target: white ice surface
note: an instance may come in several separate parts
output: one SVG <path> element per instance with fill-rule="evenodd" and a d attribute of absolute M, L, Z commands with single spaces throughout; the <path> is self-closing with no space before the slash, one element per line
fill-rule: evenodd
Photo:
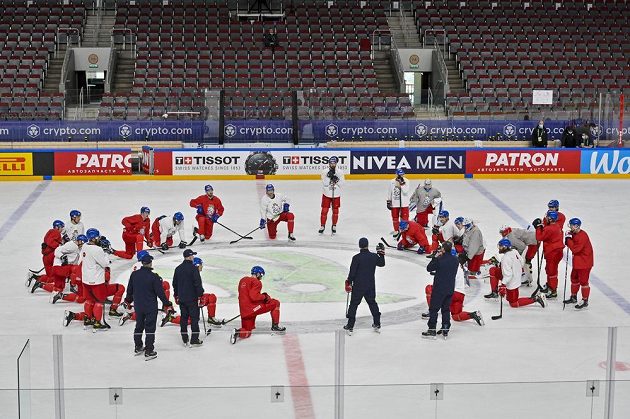
<path fill-rule="evenodd" d="M 287 243 L 285 223 L 279 226 L 278 240 L 269 241 L 261 230 L 253 234 L 254 239 L 228 245 L 236 236 L 216 225 L 211 241 L 193 246 L 206 261 L 234 258 L 243 265 L 234 271 L 233 288 L 213 283 L 213 265 L 203 272 L 204 286 L 219 296 L 217 316 L 229 318 L 238 313 L 234 298 L 236 282 L 255 264 L 263 264 L 271 282 L 279 261 L 265 258 L 265 252 L 286 252 L 323 261 L 341 276 L 323 282 L 336 283 L 334 298 L 321 302 L 308 302 L 323 286 L 317 279 L 289 286 L 295 302 L 282 302 L 282 321 L 291 333 L 284 337 L 258 334 L 233 346 L 227 341 L 231 327 L 238 327 L 238 321 L 212 332 L 201 349 L 183 349 L 175 325 L 158 328 L 156 347 L 160 357 L 148 363 L 131 355 L 133 323 L 121 327 L 111 318 L 112 330 L 98 334 L 84 331 L 78 323 L 64 329 L 61 324 L 64 308 L 81 312 L 81 306 L 67 303 L 49 304 L 47 292 L 28 293 L 23 285 L 26 268 L 41 268 L 40 241 L 54 218 L 66 220 L 70 209 L 81 209 L 86 228 L 96 227 L 112 241 L 114 248 L 122 248 L 120 219 L 149 205 L 153 217 L 178 211 L 185 213 L 188 233 L 192 230 L 194 211 L 187 202 L 201 193 L 206 182 L 52 182 L 25 213 L 13 214 L 38 184 L 34 182 L 0 182 L 0 217 L 12 227 L 0 244 L 0 277 L 2 281 L 0 376 L 0 418 L 17 418 L 16 358 L 26 339 L 31 339 L 31 384 L 33 417 L 53 417 L 52 334 L 63 334 L 66 418 L 110 418 L 170 416 L 203 411 L 214 417 L 298 417 L 334 418 L 335 333 L 344 323 L 345 297 L 343 278 L 361 235 L 369 238 L 371 249 L 393 229 L 385 205 L 386 181 L 348 181 L 345 187 L 337 235 L 327 234 L 318 235 L 321 189 L 317 181 L 275 181 L 276 190 L 289 195 L 296 218 L 296 243 Z M 558 199 L 567 218 L 580 217 L 595 247 L 595 267 L 591 273 L 621 297 L 618 304 L 593 285 L 588 312 L 562 311 L 561 297 L 544 310 L 534 305 L 516 310 L 504 305 L 504 318 L 493 322 L 489 317 L 498 312 L 498 303 L 482 301 L 490 285 L 482 281 L 471 284 L 464 308 L 482 311 L 487 324 L 482 329 L 471 321 L 453 324 L 449 341 L 425 341 L 418 336 L 427 324 L 418 317 L 426 308 L 424 286 L 430 281 L 424 256 L 388 249 L 387 266 L 377 271 L 377 292 L 401 298 L 395 302 L 381 303 L 383 330 L 379 336 L 368 329 L 371 322 L 366 304 L 360 305 L 354 337 L 345 337 L 345 418 L 412 417 L 436 417 L 506 417 L 531 418 L 537 411 L 558 418 L 589 417 L 593 400 L 594 417 L 603 417 L 604 383 L 597 398 L 585 398 L 586 380 L 606 379 L 607 326 L 619 326 L 617 360 L 624 363 L 616 373 L 617 383 L 615 417 L 630 418 L 630 371 L 623 371 L 630 363 L 630 315 L 620 307 L 630 300 L 624 245 L 630 230 L 626 221 L 630 206 L 629 183 L 621 180 L 486 180 L 482 181 L 434 180 L 452 217 L 470 216 L 479 224 L 488 245 L 487 257 L 493 255 L 501 224 L 520 225 L 472 184 L 477 182 L 527 222 L 543 215 L 548 199 Z M 261 181 L 210 181 L 227 210 L 220 222 L 241 233 L 249 232 L 259 223 L 258 201 L 265 187 Z M 179 249 L 167 255 L 156 254 L 155 267 L 168 271 L 180 261 Z M 108 387 L 124 387 L 124 404 L 116 409 L 108 404 Z M 311 386 L 286 388 L 285 403 L 270 403 L 270 385 Z M 113 273 L 124 285 L 131 262 L 115 259 Z M 429 399 L 429 383 L 446 383 L 443 402 Z M 264 314 L 258 323 L 260 332 L 268 330 L 269 316 Z M 564 259 L 559 272 L 561 290 L 565 276 Z"/>

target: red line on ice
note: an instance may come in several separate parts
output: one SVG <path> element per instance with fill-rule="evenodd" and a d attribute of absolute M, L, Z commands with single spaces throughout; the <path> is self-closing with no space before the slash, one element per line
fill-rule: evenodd
<path fill-rule="evenodd" d="M 303 359 L 298 335 L 288 334 L 283 337 L 283 343 L 291 391 L 295 414 L 295 418 L 306 419 L 314 419 L 315 416 Z"/>

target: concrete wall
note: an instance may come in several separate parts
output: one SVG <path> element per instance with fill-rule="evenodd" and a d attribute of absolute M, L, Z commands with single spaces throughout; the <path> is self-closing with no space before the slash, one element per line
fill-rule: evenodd
<path fill-rule="evenodd" d="M 433 49 L 398 48 L 398 51 L 402 68 L 402 70 L 406 72 L 410 71 L 419 72 L 431 72 L 433 67 L 432 58 L 433 53 Z M 416 68 L 411 68 L 410 58 L 413 55 L 418 55 L 419 61 Z"/>
<path fill-rule="evenodd" d="M 107 71 L 109 67 L 110 52 L 111 48 L 82 48 L 74 48 L 74 61 L 75 71 Z M 92 57 L 96 62 L 96 67 L 90 67 L 89 57 Z"/>

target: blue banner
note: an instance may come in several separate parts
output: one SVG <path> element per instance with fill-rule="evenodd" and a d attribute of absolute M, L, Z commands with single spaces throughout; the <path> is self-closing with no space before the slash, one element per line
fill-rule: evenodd
<path fill-rule="evenodd" d="M 630 174 L 630 150 L 626 149 L 607 150 L 601 149 L 595 149 L 589 150 L 583 149 L 581 152 L 581 174 Z"/>
<path fill-rule="evenodd" d="M 402 169 L 409 174 L 465 174 L 466 163 L 465 158 L 466 150 L 448 149 L 404 149 L 400 150 L 386 149 L 376 149 L 358 150 L 352 149 L 350 156 L 350 174 L 394 174 L 397 169 Z"/>
<path fill-rule="evenodd" d="M 293 130 L 292 121 L 288 120 L 225 120 L 224 133 L 225 142 L 280 142 L 282 143 L 291 142 L 293 137 Z"/>
<path fill-rule="evenodd" d="M 21 121 L 19 122 L 4 122 L 0 124 L 0 141 L 106 141 L 111 140 L 116 141 L 127 140 L 131 141 L 160 140 L 203 141 L 205 128 L 204 121 Z"/>

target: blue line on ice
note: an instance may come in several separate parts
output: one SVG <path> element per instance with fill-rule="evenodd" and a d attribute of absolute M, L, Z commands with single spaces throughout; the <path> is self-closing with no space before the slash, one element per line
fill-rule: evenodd
<path fill-rule="evenodd" d="M 480 192 L 497 207 L 519 224 L 523 226 L 531 224 L 527 221 L 501 200 L 478 182 L 473 180 L 468 183 Z M 600 291 L 617 305 L 630 316 L 630 302 L 594 274 L 590 273 L 590 279 L 593 284 Z"/>
<path fill-rule="evenodd" d="M 0 227 L 0 242 L 2 242 L 6 236 L 28 210 L 37 200 L 48 186 L 51 181 L 45 181 L 37 185 L 37 186 L 25 199 L 20 205 L 6 220 Z"/>

